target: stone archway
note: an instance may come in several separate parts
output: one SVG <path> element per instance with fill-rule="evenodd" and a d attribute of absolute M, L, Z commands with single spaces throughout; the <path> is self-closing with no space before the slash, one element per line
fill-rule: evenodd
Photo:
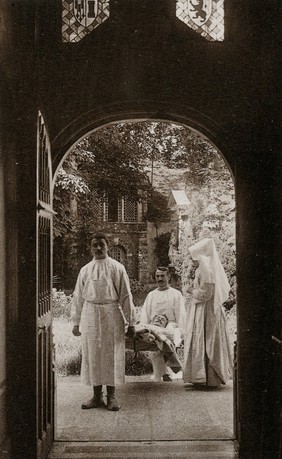
<path fill-rule="evenodd" d="M 136 120 L 140 121 L 145 120 L 166 121 L 181 124 L 195 130 L 207 138 L 221 153 L 233 177 L 235 168 L 235 159 L 231 153 L 234 147 L 230 145 L 231 141 L 223 128 L 202 113 L 187 106 L 156 101 L 143 101 L 137 100 L 123 103 L 100 106 L 96 109 L 86 113 L 75 119 L 71 122 L 53 139 L 52 144 L 53 170 L 55 176 L 58 167 L 73 146 L 82 139 L 95 130 L 112 123 Z"/>
<path fill-rule="evenodd" d="M 144 111 L 140 113 L 128 113 L 116 114 L 111 116 L 107 115 L 94 120 L 90 123 L 88 122 L 87 126 L 81 126 L 78 120 L 69 126 L 70 132 L 70 137 L 66 136 L 66 132 L 62 133 L 62 137 L 57 137 L 54 142 L 54 146 L 56 146 L 53 164 L 54 164 L 54 168 L 61 164 L 63 160 L 75 143 L 97 129 L 119 121 L 144 120 L 175 122 L 186 126 L 194 129 L 207 137 L 207 133 L 211 136 L 207 138 L 215 145 L 224 144 L 222 140 L 224 137 L 220 130 L 216 131 L 215 126 L 211 128 L 203 128 L 202 124 L 196 123 L 185 117 L 185 124 L 184 121 L 184 117 L 164 112 L 161 115 L 160 112 L 156 113 L 152 111 L 148 113 Z M 72 131 L 75 125 L 77 138 L 74 142 L 74 137 Z"/>
<path fill-rule="evenodd" d="M 3 1 L 4 24 L 2 65 L 13 97 L 4 100 L 5 116 L 3 151 L 9 164 L 11 184 L 18 172 L 19 184 L 18 190 L 8 188 L 8 222 L 10 255 L 7 261 L 11 294 L 7 300 L 10 338 L 7 345 L 12 376 L 8 382 L 15 408 L 11 422 L 12 444 L 20 451 L 34 451 L 34 424 L 35 394 L 34 342 L 35 316 L 34 249 L 33 245 L 35 213 L 35 130 L 38 102 L 50 129 L 49 134 L 59 160 L 76 141 L 86 133 L 89 122 L 86 114 L 72 134 L 66 125 L 76 114 L 95 106 L 97 110 L 91 121 L 94 130 L 103 120 L 123 119 L 139 111 L 145 117 L 145 104 L 156 120 L 165 114 L 175 121 L 180 117 L 186 123 L 205 133 L 225 155 L 235 176 L 238 209 L 237 234 L 239 327 L 240 431 L 241 454 L 254 457 L 279 454 L 279 372 L 280 268 L 281 255 L 277 249 L 280 242 L 281 204 L 278 198 L 281 187 L 279 173 L 281 165 L 279 129 L 280 109 L 276 95 L 278 79 L 277 64 L 278 5 L 269 6 L 263 1 L 255 10 L 249 0 L 241 2 L 236 6 L 226 5 L 227 40 L 219 45 L 195 43 L 190 35 L 186 36 L 170 16 L 160 15 L 158 40 L 151 40 L 157 14 L 146 15 L 138 22 L 139 30 L 146 33 L 130 41 L 130 28 L 125 21 L 119 21 L 101 35 L 93 33 L 81 46 L 61 46 L 61 9 L 58 0 L 50 0 L 47 7 L 36 9 L 35 1 L 31 0 L 20 8 L 8 8 Z M 108 108 L 108 119 L 102 105 L 106 101 L 116 101 L 140 98 L 180 101 L 178 108 L 168 104 L 164 110 L 157 104 L 134 101 Z M 210 120 L 205 120 L 182 105 L 182 101 L 194 107 L 206 107 L 206 113 L 226 127 L 227 135 Z M 19 350 L 23 368 L 20 391 L 16 383 L 20 368 L 14 362 Z M 16 347 L 10 348 L 15 337 Z M 113 2 L 126 5 L 130 2 Z M 18 327 L 18 310 L 21 319 Z M 16 191 L 20 200 L 17 204 Z M 145 2 L 149 7 L 153 2 Z"/>

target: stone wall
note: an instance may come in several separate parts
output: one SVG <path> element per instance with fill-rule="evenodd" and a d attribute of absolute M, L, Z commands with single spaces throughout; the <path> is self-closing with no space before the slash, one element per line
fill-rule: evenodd
<path fill-rule="evenodd" d="M 97 223 L 93 229 L 93 234 L 96 232 L 103 232 L 109 237 L 109 249 L 116 246 L 119 246 L 123 248 L 126 254 L 125 265 L 129 276 L 141 281 L 139 273 L 145 270 L 147 259 L 147 247 L 144 242 L 146 239 L 146 223 L 119 223 L 103 222 L 101 223 Z"/>

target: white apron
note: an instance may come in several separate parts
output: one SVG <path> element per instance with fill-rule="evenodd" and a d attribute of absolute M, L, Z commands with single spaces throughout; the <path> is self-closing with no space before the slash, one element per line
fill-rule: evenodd
<path fill-rule="evenodd" d="M 89 385 L 105 385 L 114 386 L 124 383 L 125 378 L 124 374 L 125 362 L 125 348 L 124 321 L 118 308 L 118 302 L 106 304 L 94 304 L 86 301 L 83 306 L 80 325 L 82 336 L 82 354 L 81 377 L 83 383 Z"/>

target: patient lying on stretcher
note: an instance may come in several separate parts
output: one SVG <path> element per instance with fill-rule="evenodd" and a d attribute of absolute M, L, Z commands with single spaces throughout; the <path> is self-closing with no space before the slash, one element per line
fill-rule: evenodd
<path fill-rule="evenodd" d="M 150 324 L 139 324 L 135 325 L 135 333 L 142 335 L 142 339 L 153 342 L 157 339 L 161 341 L 166 341 L 168 338 L 177 348 L 181 343 L 181 335 L 179 329 L 174 322 L 169 322 L 168 317 L 164 314 L 156 314 Z"/>
<path fill-rule="evenodd" d="M 158 349 L 162 353 L 165 364 L 175 373 L 177 373 L 182 369 L 175 349 L 181 344 L 181 338 L 180 331 L 176 324 L 168 321 L 166 314 L 156 314 L 150 324 L 137 324 L 134 326 L 135 332 L 135 339 L 156 344 Z"/>

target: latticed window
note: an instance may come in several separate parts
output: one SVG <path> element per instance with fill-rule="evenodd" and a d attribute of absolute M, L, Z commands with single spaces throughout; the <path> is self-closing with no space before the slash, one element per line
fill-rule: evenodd
<path fill-rule="evenodd" d="M 124 248 L 120 246 L 116 246 L 112 248 L 109 253 L 110 253 L 110 256 L 121 263 L 125 265 L 126 258 L 126 254 Z"/>
<path fill-rule="evenodd" d="M 124 199 L 124 221 L 127 222 L 136 222 L 137 220 L 137 202 L 134 202 L 127 199 Z"/>
<path fill-rule="evenodd" d="M 109 0 L 62 0 L 62 38 L 63 42 L 78 42 L 102 23 L 109 18 Z"/>
<path fill-rule="evenodd" d="M 93 216 L 97 221 L 120 222 L 137 222 L 138 213 L 137 211 L 138 207 L 138 203 L 125 198 L 118 197 L 114 195 L 109 196 L 101 195 L 98 190 L 94 190 L 92 194 L 92 204 L 94 212 Z"/>
<path fill-rule="evenodd" d="M 224 0 L 177 0 L 176 9 L 176 16 L 187 25 L 209 41 L 224 41 Z"/>
<path fill-rule="evenodd" d="M 99 194 L 97 190 L 93 190 L 95 191 L 92 194 L 93 216 L 96 221 L 103 221 L 103 214 L 104 202 L 103 197 Z"/>

